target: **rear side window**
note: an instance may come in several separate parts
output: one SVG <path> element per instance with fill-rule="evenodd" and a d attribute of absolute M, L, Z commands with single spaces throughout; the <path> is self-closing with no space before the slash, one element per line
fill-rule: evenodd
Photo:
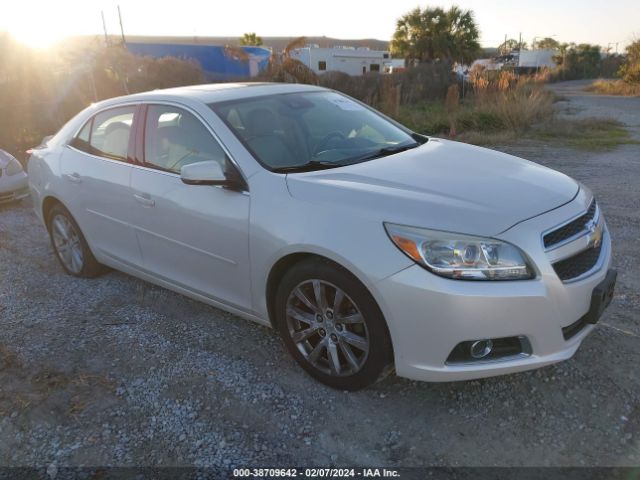
<path fill-rule="evenodd" d="M 90 151 L 90 140 L 91 130 L 93 119 L 92 117 L 84 126 L 78 134 L 73 140 L 72 145 L 81 150 L 86 151 Z"/>
<path fill-rule="evenodd" d="M 126 161 L 129 146 L 130 136 L 134 118 L 135 106 L 128 106 L 126 107 L 114 108 L 98 113 L 89 121 L 85 125 L 74 139 L 72 145 L 81 150 L 91 154 L 117 160 Z"/>

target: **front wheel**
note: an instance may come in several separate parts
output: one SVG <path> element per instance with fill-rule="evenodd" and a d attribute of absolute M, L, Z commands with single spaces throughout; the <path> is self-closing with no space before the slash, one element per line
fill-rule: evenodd
<path fill-rule="evenodd" d="M 277 291 L 276 308 L 278 329 L 289 351 L 300 365 L 313 377 L 331 387 L 346 390 L 356 390 L 367 386 L 379 379 L 393 359 L 390 339 L 384 318 L 371 294 L 354 276 L 337 266 L 319 259 L 313 259 L 296 264 L 284 277 Z"/>

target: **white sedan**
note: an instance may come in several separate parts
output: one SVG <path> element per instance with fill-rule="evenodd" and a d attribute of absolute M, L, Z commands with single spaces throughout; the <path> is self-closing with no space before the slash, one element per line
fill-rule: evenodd
<path fill-rule="evenodd" d="M 611 240 L 602 213 L 590 191 L 567 176 L 525 160 L 486 149 L 419 135 L 359 102 L 337 92 L 313 86 L 277 84 L 223 84 L 157 91 L 108 100 L 88 107 L 32 153 L 28 168 L 34 207 L 48 230 L 61 266 L 72 276 L 92 277 L 106 265 L 260 323 L 276 328 L 296 361 L 313 377 L 337 389 L 356 389 L 370 384 L 394 369 L 401 377 L 429 381 L 463 380 L 526 370 L 571 358 L 611 300 L 617 273 L 611 269 Z"/>
<path fill-rule="evenodd" d="M 19 161 L 6 151 L 0 149 L 0 204 L 17 201 L 29 196 L 29 192 L 27 175 L 24 171 L 22 166 Z"/>

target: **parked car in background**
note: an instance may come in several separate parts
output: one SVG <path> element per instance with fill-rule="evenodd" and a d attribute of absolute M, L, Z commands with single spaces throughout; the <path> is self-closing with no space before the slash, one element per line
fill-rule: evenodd
<path fill-rule="evenodd" d="M 10 154 L 4 150 L 0 150 L 0 204 L 10 202 L 16 201 L 29 196 L 28 181 L 27 176 L 20 162 Z"/>
<path fill-rule="evenodd" d="M 521 371 L 571 358 L 611 300 L 617 273 L 611 269 L 611 241 L 601 210 L 589 189 L 561 173 L 503 153 L 419 135 L 361 103 L 335 91 L 307 85 L 265 84 L 218 84 L 157 91 L 108 100 L 88 107 L 33 153 L 28 164 L 34 208 L 48 230 L 60 264 L 71 276 L 90 277 L 99 274 L 104 264 L 277 329 L 293 357 L 313 377 L 337 389 L 356 389 L 370 384 L 394 367 L 399 376 L 428 381 L 464 380 Z"/>

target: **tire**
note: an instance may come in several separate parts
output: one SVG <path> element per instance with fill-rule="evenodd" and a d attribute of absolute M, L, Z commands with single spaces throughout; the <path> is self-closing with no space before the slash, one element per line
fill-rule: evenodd
<path fill-rule="evenodd" d="M 275 307 L 277 328 L 289 351 L 301 367 L 315 379 L 333 388 L 344 390 L 358 390 L 374 383 L 388 372 L 393 360 L 392 345 L 385 320 L 376 302 L 364 285 L 345 269 L 328 261 L 317 258 L 303 261 L 293 266 L 284 276 L 276 292 Z"/>
<path fill-rule="evenodd" d="M 93 278 L 99 275 L 103 272 L 103 266 L 96 260 L 89 247 L 84 236 L 76 222 L 68 210 L 59 203 L 51 208 L 47 218 L 47 225 L 51 243 L 57 258 L 64 270 L 70 275 L 82 278 Z"/>

